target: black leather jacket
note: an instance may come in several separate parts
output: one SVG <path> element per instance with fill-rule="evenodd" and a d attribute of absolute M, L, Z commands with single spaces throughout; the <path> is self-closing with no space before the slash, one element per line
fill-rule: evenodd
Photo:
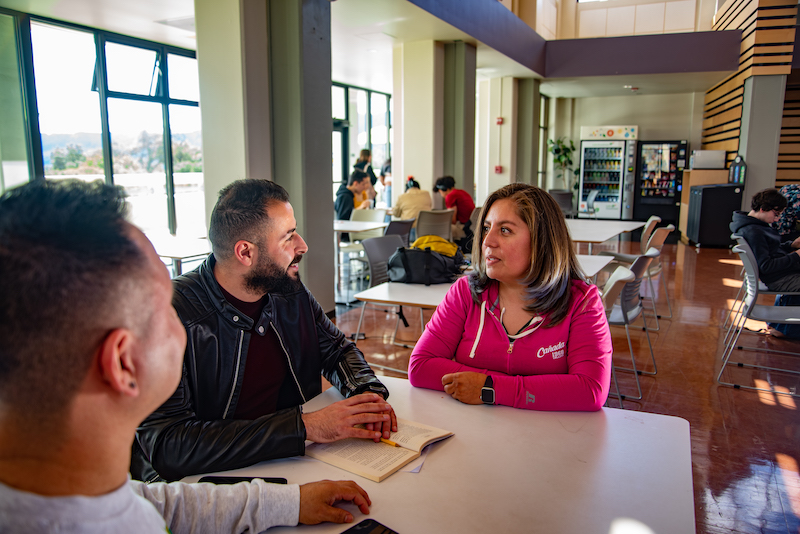
<path fill-rule="evenodd" d="M 267 460 L 304 454 L 305 430 L 299 405 L 253 420 L 233 420 L 241 387 L 253 321 L 226 301 L 213 274 L 215 260 L 212 254 L 198 269 L 172 280 L 175 290 L 173 304 L 187 331 L 187 346 L 184 359 L 183 376 L 174 394 L 138 427 L 131 472 L 134 478 L 148 481 L 157 479 L 157 474 L 170 481 L 190 475 L 239 468 Z M 375 376 L 361 353 L 328 318 L 308 290 L 304 288 L 292 294 L 270 295 L 255 329 L 273 329 L 285 350 L 289 369 L 303 402 L 321 393 L 321 374 L 346 397 L 370 390 L 388 398 L 388 391 Z"/>

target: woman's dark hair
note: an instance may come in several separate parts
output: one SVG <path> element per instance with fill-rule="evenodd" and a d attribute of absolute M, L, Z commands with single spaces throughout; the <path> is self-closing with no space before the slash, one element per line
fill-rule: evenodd
<path fill-rule="evenodd" d="M 756 212 L 763 211 L 777 210 L 779 212 L 784 210 L 788 204 L 787 199 L 776 189 L 770 188 L 758 192 L 753 197 L 751 203 L 751 209 Z"/>
<path fill-rule="evenodd" d="M 420 184 L 415 180 L 413 178 L 409 178 L 405 186 L 405 191 L 407 191 L 411 188 L 420 188 Z"/>
<path fill-rule="evenodd" d="M 526 287 L 528 302 L 525 307 L 526 311 L 541 315 L 550 314 L 545 327 L 554 326 L 565 318 L 570 306 L 572 280 L 586 280 L 579 265 L 562 211 L 553 197 L 538 187 L 521 183 L 512 183 L 490 194 L 481 210 L 473 242 L 473 255 L 478 254 L 479 261 L 474 262 L 475 270 L 469 281 L 473 300 L 480 305 L 480 295 L 495 281 L 486 274 L 485 259 L 483 255 L 482 244 L 486 233 L 485 219 L 493 204 L 499 200 L 508 199 L 515 203 L 517 215 L 526 223 L 530 233 L 531 259 L 527 273 L 519 282 Z"/>
<path fill-rule="evenodd" d="M 368 149 L 362 149 L 359 154 L 358 162 L 364 161 L 368 160 L 371 155 L 371 151 Z"/>
<path fill-rule="evenodd" d="M 451 176 L 445 176 L 440 178 L 436 180 L 435 189 L 437 190 L 446 191 L 455 188 L 455 179 Z"/>

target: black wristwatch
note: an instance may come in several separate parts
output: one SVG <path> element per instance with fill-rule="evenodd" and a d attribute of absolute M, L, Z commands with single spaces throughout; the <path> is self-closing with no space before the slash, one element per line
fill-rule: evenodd
<path fill-rule="evenodd" d="M 495 405 L 495 391 L 493 387 L 493 380 L 492 376 L 487 376 L 485 383 L 481 390 L 481 399 L 484 404 Z"/>

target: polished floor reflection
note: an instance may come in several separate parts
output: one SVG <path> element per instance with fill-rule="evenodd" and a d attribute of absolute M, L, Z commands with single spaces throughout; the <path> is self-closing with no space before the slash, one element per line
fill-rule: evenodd
<path fill-rule="evenodd" d="M 679 244 L 665 246 L 666 274 L 674 315 L 672 319 L 661 319 L 659 331 L 650 333 L 658 365 L 657 376 L 642 376 L 643 401 L 624 401 L 625 409 L 672 415 L 688 419 L 691 429 L 696 522 L 698 533 L 800 533 L 800 411 L 796 408 L 800 400 L 776 392 L 800 390 L 800 378 L 785 373 L 758 371 L 734 367 L 726 369 L 726 377 L 741 384 L 771 387 L 774 393 L 762 393 L 720 386 L 714 380 L 719 369 L 724 331 L 721 327 L 739 287 L 741 265 L 737 256 L 727 249 L 699 249 Z M 366 339 L 357 343 L 370 362 L 400 369 L 407 368 L 410 350 L 388 344 L 396 321 L 393 310 L 370 306 L 365 314 Z M 740 345 L 800 352 L 800 342 L 775 339 L 762 333 L 744 332 Z M 800 356 L 769 357 L 760 352 L 741 352 L 734 360 L 800 370 Z M 412 342 L 420 334 L 419 314 L 416 309 L 405 309 L 410 327 L 399 326 L 398 339 Z M 337 309 L 339 327 L 347 334 L 354 332 L 359 318 L 360 307 Z M 612 327 L 617 363 L 624 366 L 628 352 L 624 329 Z M 638 363 L 649 369 L 646 340 L 640 329 L 631 332 Z M 635 386 L 630 373 L 618 373 L 623 393 L 635 393 Z M 659 313 L 666 313 L 666 302 L 658 284 L 656 298 Z M 621 250 L 632 252 L 639 244 L 621 243 Z M 608 491 L 627 491 L 608 480 Z M 764 323 L 752 323 L 747 326 L 754 331 L 764 327 Z M 394 372 L 376 370 L 394 376 L 405 376 Z M 609 404 L 616 408 L 616 399 Z"/>

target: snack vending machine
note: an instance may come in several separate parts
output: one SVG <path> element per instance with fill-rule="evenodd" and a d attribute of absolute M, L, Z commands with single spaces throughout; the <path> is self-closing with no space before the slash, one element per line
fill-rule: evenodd
<path fill-rule="evenodd" d="M 688 143 L 684 140 L 679 141 L 641 141 L 639 145 L 634 206 L 634 219 L 644 221 L 654 214 L 662 219 L 661 225 L 673 224 L 678 227 L 683 171 L 688 161 Z"/>
<path fill-rule="evenodd" d="M 579 192 L 579 218 L 595 217 L 599 219 L 622 219 L 629 220 L 633 218 L 633 199 L 636 153 L 637 126 L 598 126 L 598 127 L 581 127 L 581 158 Z M 597 190 L 594 205 L 594 214 L 588 208 L 588 199 L 591 192 Z"/>

